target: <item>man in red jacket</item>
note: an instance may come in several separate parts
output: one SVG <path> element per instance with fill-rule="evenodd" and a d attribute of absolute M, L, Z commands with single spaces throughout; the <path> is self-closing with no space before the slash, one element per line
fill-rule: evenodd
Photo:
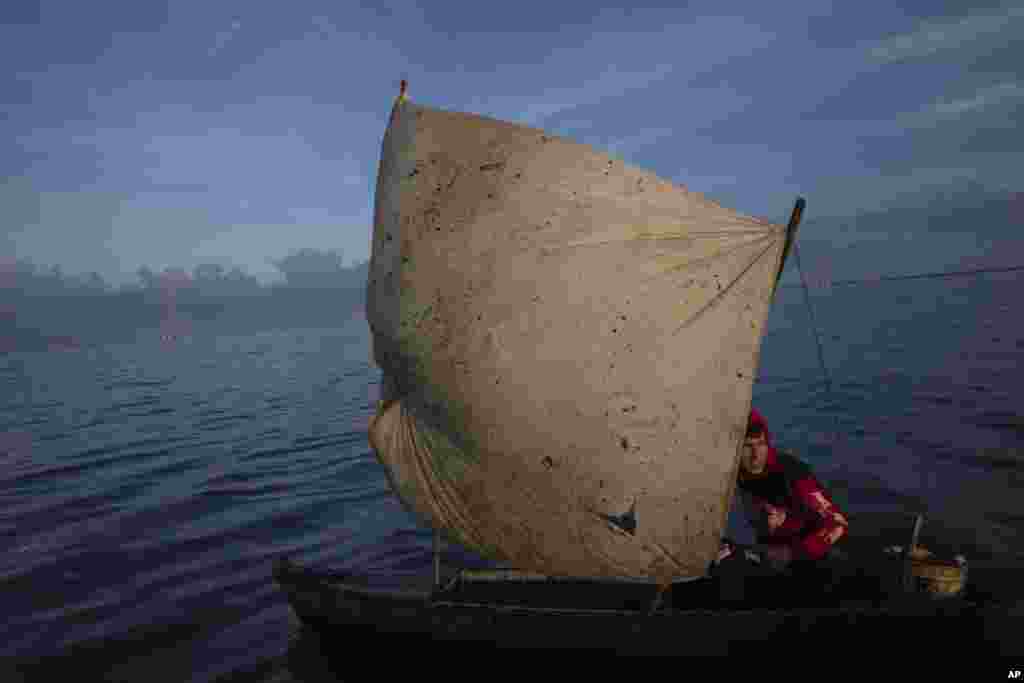
<path fill-rule="evenodd" d="M 756 534 L 758 545 L 752 550 L 754 558 L 762 558 L 770 569 L 776 571 L 816 569 L 825 564 L 823 560 L 830 559 L 836 544 L 847 536 L 849 528 L 848 520 L 807 465 L 788 452 L 778 450 L 772 444 L 766 421 L 757 410 L 752 409 L 739 468 L 737 496 Z M 717 565 L 732 556 L 736 548 L 728 540 L 723 546 Z"/>

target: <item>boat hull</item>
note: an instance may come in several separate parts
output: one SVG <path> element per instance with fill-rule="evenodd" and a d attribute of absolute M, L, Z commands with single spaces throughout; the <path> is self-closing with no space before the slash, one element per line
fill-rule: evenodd
<path fill-rule="evenodd" d="M 905 654 L 909 642 L 928 642 L 929 647 L 946 646 L 974 654 L 999 655 L 1022 653 L 1016 633 L 1021 621 L 1016 605 L 963 597 L 937 600 L 921 595 L 841 595 L 782 604 L 789 597 L 775 591 L 776 599 L 728 600 L 714 580 L 676 584 L 660 604 L 656 604 L 657 588 L 651 585 L 590 582 L 553 582 L 545 584 L 505 581 L 463 590 L 432 591 L 426 587 L 402 591 L 373 589 L 357 578 L 310 571 L 285 562 L 276 569 L 275 577 L 302 623 L 332 641 L 346 642 L 385 637 L 408 639 L 413 643 L 462 642 L 505 648 L 582 648 L 644 654 L 726 654 L 782 647 L 788 635 L 803 652 L 809 647 L 846 648 L 853 643 Z M 892 620 L 900 616 L 931 617 L 907 622 Z M 899 639 L 893 639 L 893 629 L 900 629 Z"/>

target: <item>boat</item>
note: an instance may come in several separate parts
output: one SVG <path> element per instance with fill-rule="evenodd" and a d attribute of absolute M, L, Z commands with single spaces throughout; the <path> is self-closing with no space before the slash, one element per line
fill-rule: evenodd
<path fill-rule="evenodd" d="M 779 589 L 780 582 L 734 584 L 715 572 L 729 512 L 768 313 L 806 205 L 800 197 L 786 226 L 744 215 L 585 145 L 518 124 L 411 102 L 404 81 L 383 136 L 365 309 L 376 363 L 383 371 L 382 397 L 366 431 L 397 499 L 435 533 L 435 571 L 404 586 L 382 585 L 377 577 L 320 571 L 283 560 L 273 574 L 303 624 L 348 639 L 367 632 L 491 643 L 708 653 L 790 632 L 806 640 L 819 632 L 828 647 L 837 633 L 876 617 L 910 614 L 969 616 L 986 624 L 979 637 L 935 620 L 929 628 L 980 646 L 998 644 L 1012 606 L 984 599 L 966 580 L 966 567 L 950 559 L 915 557 L 917 532 L 904 553 L 868 552 L 853 589 L 810 594 Z M 442 542 L 452 542 L 498 565 L 499 569 L 442 571 L 438 559 Z"/>
<path fill-rule="evenodd" d="M 1021 654 L 1018 626 L 1024 613 L 1024 602 L 995 598 L 1003 589 L 986 590 L 966 584 L 946 594 L 918 587 L 904 590 L 904 554 L 891 553 L 847 582 L 847 587 L 825 594 L 767 577 L 736 592 L 716 576 L 664 586 L 643 582 L 562 579 L 513 570 L 459 570 L 437 585 L 408 583 L 402 588 L 375 586 L 370 577 L 305 568 L 283 559 L 273 574 L 305 628 L 333 648 L 344 644 L 346 659 L 358 653 L 354 643 L 385 638 L 390 644 L 402 639 L 413 645 L 463 645 L 509 649 L 585 649 L 631 654 L 719 655 L 777 650 L 785 642 L 803 652 L 868 647 L 875 656 L 890 652 L 902 656 L 918 645 L 978 656 Z M 920 571 L 919 579 L 933 576 L 940 562 Z M 945 571 L 964 578 L 955 565 L 945 564 Z M 920 617 L 906 621 L 893 618 Z"/>

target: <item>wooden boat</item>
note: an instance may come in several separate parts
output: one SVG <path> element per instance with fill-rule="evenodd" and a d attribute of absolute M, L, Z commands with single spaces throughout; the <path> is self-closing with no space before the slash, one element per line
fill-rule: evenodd
<path fill-rule="evenodd" d="M 275 579 L 285 592 L 294 613 L 331 648 L 345 643 L 347 656 L 353 652 L 352 644 L 367 639 L 407 639 L 413 643 L 468 643 L 476 647 L 590 649 L 644 654 L 720 654 L 795 647 L 801 652 L 867 646 L 873 654 L 888 652 L 905 655 L 914 643 L 971 655 L 1022 654 L 1018 626 L 1024 613 L 1023 603 L 996 599 L 992 593 L 974 585 L 940 600 L 924 590 L 902 591 L 902 558 L 894 557 L 856 575 L 827 595 L 771 577 L 747 584 L 745 593 L 736 594 L 717 576 L 672 584 L 668 591 L 646 582 L 588 581 L 549 578 L 517 571 L 461 571 L 448 578 L 442 586 L 408 584 L 402 588 L 375 587 L 370 577 L 315 571 L 284 561 L 275 568 Z M 917 616 L 928 619 L 892 620 Z"/>

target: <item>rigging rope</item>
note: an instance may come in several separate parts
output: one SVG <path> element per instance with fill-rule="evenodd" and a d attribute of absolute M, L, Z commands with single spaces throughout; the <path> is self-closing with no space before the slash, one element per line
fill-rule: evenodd
<path fill-rule="evenodd" d="M 831 286 L 837 286 L 887 281 L 898 281 L 916 279 L 940 279 L 994 273 L 1002 273 L 1024 271 L 1024 266 L 1009 266 L 994 268 L 981 268 L 959 271 L 936 272 L 910 275 L 886 276 L 872 279 L 835 281 L 824 283 Z M 793 250 L 800 279 L 800 285 L 784 285 L 802 287 L 815 340 L 819 361 L 823 372 L 827 394 L 835 401 L 835 398 L 832 394 L 832 383 L 824 356 L 823 347 L 811 303 L 809 289 L 801 263 L 798 244 L 794 243 Z M 833 448 L 838 441 L 840 432 L 838 426 L 839 419 L 837 405 L 833 408 L 833 429 L 832 438 Z"/>
<path fill-rule="evenodd" d="M 810 299 L 809 290 L 801 264 L 799 247 L 794 242 L 793 250 L 804 293 L 804 298 L 806 303 L 817 348 L 819 360 L 823 370 L 825 378 L 827 391 L 831 394 L 831 382 L 825 362 L 822 345 L 814 317 L 813 309 Z"/>
<path fill-rule="evenodd" d="M 819 360 L 824 376 L 827 393 L 835 404 L 835 398 L 832 394 L 832 385 L 827 366 L 825 362 L 823 348 L 814 316 L 813 308 L 811 304 L 809 290 L 801 263 L 799 247 L 794 242 L 793 251 L 802 286 L 810 320 L 816 344 Z M 833 419 L 832 444 L 834 448 L 838 440 L 839 431 L 838 426 L 838 404 L 833 406 Z"/>
<path fill-rule="evenodd" d="M 1009 266 L 996 268 L 982 268 L 960 271 L 935 272 L 929 273 L 908 275 L 886 276 L 868 279 L 853 279 L 825 282 L 828 286 L 839 286 L 857 284 L 865 284 L 874 282 L 907 280 L 916 279 L 939 279 L 968 276 L 980 274 L 1000 273 L 1024 271 L 1024 266 Z M 783 287 L 795 287 L 800 285 L 794 283 L 781 286 Z M 803 274 L 801 270 L 801 279 L 803 279 Z M 802 286 L 806 288 L 806 282 Z"/>

